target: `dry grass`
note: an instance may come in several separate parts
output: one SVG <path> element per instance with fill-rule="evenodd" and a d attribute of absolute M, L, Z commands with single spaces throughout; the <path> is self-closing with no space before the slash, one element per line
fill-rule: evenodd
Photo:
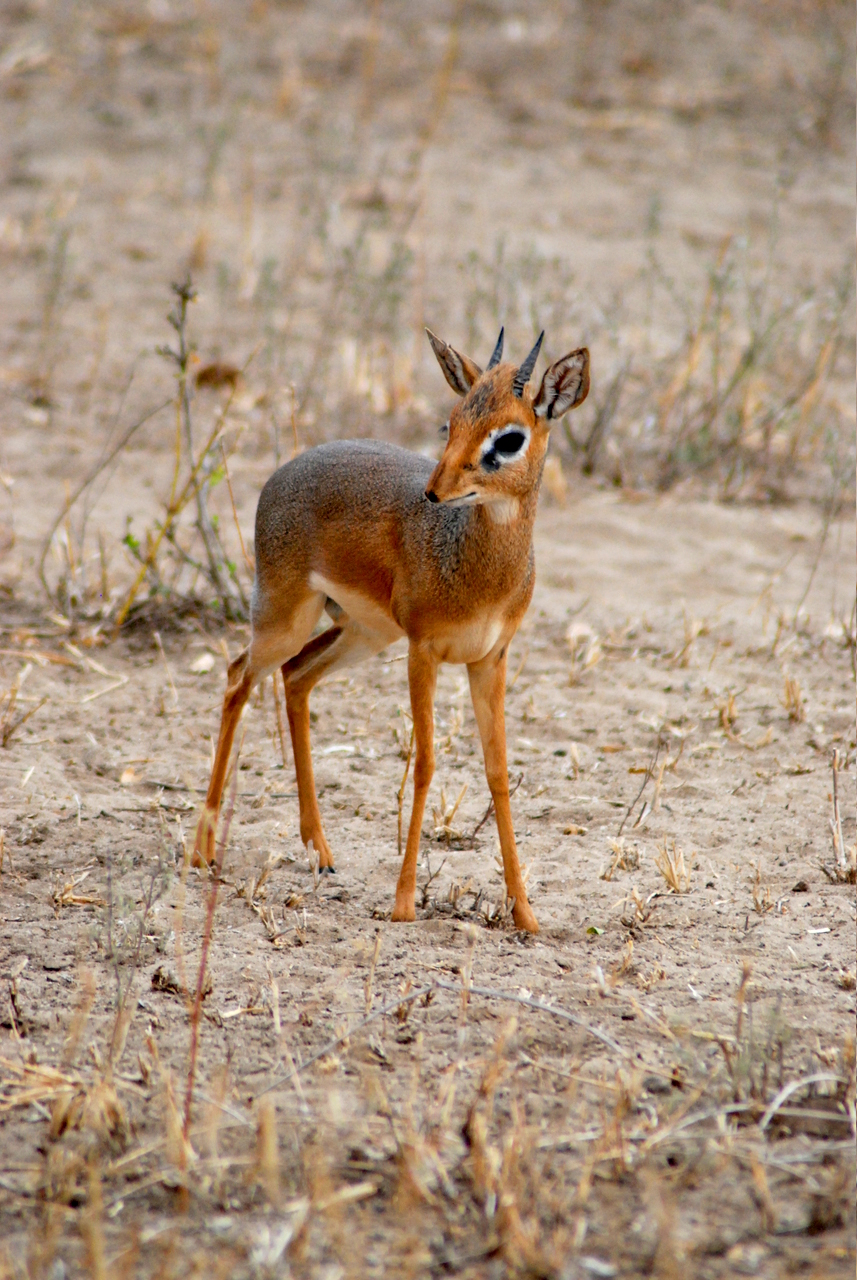
<path fill-rule="evenodd" d="M 21 692 L 33 665 L 28 663 L 19 672 L 17 676 L 7 689 L 0 696 L 0 748 L 8 747 L 15 733 L 48 702 L 47 696 L 37 700 L 27 710 L 17 711 L 18 703 L 23 700 Z"/>
<path fill-rule="evenodd" d="M 466 794 L 468 784 L 464 783 L 460 790 L 456 799 L 451 803 L 447 800 L 444 789 L 440 788 L 440 804 L 432 809 L 432 819 L 435 838 L 448 844 L 453 839 L 461 839 L 463 834 L 453 826 L 456 814 Z"/>
<path fill-rule="evenodd" d="M 831 793 L 832 815 L 829 821 L 832 838 L 834 861 L 832 867 L 822 863 L 822 869 L 828 878 L 836 882 L 853 884 L 857 883 L 857 842 L 846 848 L 843 832 L 839 792 L 839 783 L 842 760 L 839 750 L 835 748 L 832 760 L 832 789 Z"/>
<path fill-rule="evenodd" d="M 575 685 L 585 673 L 593 668 L 601 661 L 602 651 L 599 637 L 589 625 L 583 622 L 575 621 L 570 624 L 565 635 L 570 654 L 569 685 Z"/>
<path fill-rule="evenodd" d="M 803 697 L 799 681 L 794 676 L 786 675 L 784 679 L 782 701 L 789 719 L 793 723 L 802 723 L 805 719 L 805 710 Z"/>
<path fill-rule="evenodd" d="M 677 894 L 687 893 L 690 889 L 691 879 L 691 868 L 686 865 L 683 850 L 675 845 L 675 841 L 669 842 L 665 837 L 662 846 L 658 851 L 655 858 L 656 867 L 663 877 L 671 891 Z"/>
<path fill-rule="evenodd" d="M 300 1162 L 284 1159 L 281 1115 L 286 1105 L 268 1093 L 247 1106 L 227 1101 L 222 1084 L 208 1093 L 206 1117 L 188 1130 L 181 1120 L 171 1073 L 160 1063 L 156 1043 L 149 1037 L 151 1061 L 161 1080 L 162 1138 L 133 1144 L 124 1106 L 110 1080 L 97 1072 L 89 1077 L 4 1059 L 0 1063 L 0 1109 L 8 1114 L 23 1107 L 48 1106 L 52 1112 L 52 1146 L 46 1165 L 28 1173 L 54 1200 L 82 1199 L 81 1232 L 91 1275 L 115 1247 L 109 1221 L 122 1185 L 169 1189 L 178 1210 L 229 1196 L 233 1207 L 253 1205 L 256 1187 L 278 1217 L 256 1219 L 249 1253 L 254 1266 L 290 1265 L 302 1272 L 325 1244 L 341 1257 L 370 1223 L 360 1206 L 387 1200 L 399 1222 L 448 1220 L 449 1228 L 480 1242 L 477 1256 L 500 1255 L 512 1274 L 562 1275 L 570 1255 L 586 1260 L 585 1241 L 597 1185 L 614 1183 L 638 1207 L 653 1190 L 669 1195 L 662 1157 L 683 1168 L 690 1138 L 695 1161 L 712 1158 L 755 1188 L 765 1234 L 774 1231 L 780 1218 L 782 1187 L 771 1183 L 780 1166 L 762 1136 L 774 1126 L 834 1122 L 847 1134 L 850 1122 L 836 1105 L 855 1098 L 853 1041 L 829 1067 L 788 1079 L 775 1067 L 785 1028 L 775 1026 L 757 1047 L 748 1018 L 752 974 L 746 966 L 736 995 L 735 1028 L 710 1035 L 722 1053 L 727 1075 L 688 1078 L 688 1059 L 664 1072 L 657 1056 L 628 1054 L 585 1020 L 528 995 L 483 988 L 470 979 L 475 933 L 459 984 L 439 979 L 370 1010 L 371 976 L 364 1017 L 313 1057 L 322 1067 L 358 1047 L 369 1023 L 397 1008 L 404 1027 L 410 1005 L 446 997 L 458 1004 L 459 1038 L 465 1037 L 473 1001 L 507 1010 L 493 1045 L 487 1045 L 475 1073 L 450 1064 L 435 1095 L 414 1076 L 403 1108 L 394 1110 L 378 1073 L 370 1074 L 366 1116 L 289 1119 L 289 1130 L 299 1143 Z M 550 1068 L 574 1103 L 570 1126 L 549 1137 L 532 1121 L 516 1080 L 535 1067 L 526 1049 L 538 1019 L 569 1021 L 607 1046 L 611 1065 L 599 1079 L 578 1071 Z M 645 1080 L 680 1089 L 678 1105 L 653 1111 L 642 1105 Z M 634 970 L 632 943 L 605 996 L 620 999 L 621 979 Z M 842 1192 L 835 1183 L 818 1191 L 825 1213 L 838 1213 Z M 384 1062 L 384 1047 L 370 1036 L 366 1044 Z M 662 1039 L 675 1052 L 675 1038 L 665 1025 Z M 297 1079 L 310 1061 L 288 1068 Z"/>

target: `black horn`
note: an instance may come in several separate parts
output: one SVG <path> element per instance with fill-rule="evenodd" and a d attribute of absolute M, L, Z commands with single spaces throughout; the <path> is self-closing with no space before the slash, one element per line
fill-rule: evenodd
<path fill-rule="evenodd" d="M 522 398 L 523 391 L 529 380 L 538 357 L 544 336 L 544 330 L 539 336 L 532 350 L 518 369 L 513 382 L 513 392 L 517 398 Z"/>
<path fill-rule="evenodd" d="M 504 328 L 502 326 L 494 349 L 487 366 L 487 369 L 491 369 L 499 363 L 502 357 L 504 341 Z"/>

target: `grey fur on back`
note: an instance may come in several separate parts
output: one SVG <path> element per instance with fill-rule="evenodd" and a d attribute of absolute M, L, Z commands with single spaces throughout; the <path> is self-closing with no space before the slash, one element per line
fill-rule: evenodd
<path fill-rule="evenodd" d="M 434 466 L 432 460 L 395 445 L 369 440 L 347 440 L 320 444 L 297 456 L 274 472 L 264 486 L 257 507 L 255 531 L 257 557 L 261 548 L 275 552 L 283 548 L 285 538 L 291 551 L 290 533 L 299 528 L 302 536 L 310 531 L 310 525 L 351 513 L 358 519 L 378 516 L 386 510 L 402 511 L 403 507 L 417 509 L 424 505 L 424 489 Z"/>

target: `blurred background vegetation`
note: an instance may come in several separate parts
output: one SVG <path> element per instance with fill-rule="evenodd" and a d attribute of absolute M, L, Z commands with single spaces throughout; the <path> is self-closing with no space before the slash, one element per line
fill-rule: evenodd
<path fill-rule="evenodd" d="M 142 563 L 149 592 L 213 582 L 198 540 L 209 517 L 236 585 L 251 557 L 252 512 L 259 484 L 274 464 L 322 438 L 369 434 L 432 450 L 449 400 L 422 333 L 426 323 L 484 363 L 502 322 L 511 359 L 544 327 L 548 360 L 585 341 L 593 350 L 593 395 L 556 438 L 546 500 L 561 501 L 578 476 L 626 490 L 700 492 L 729 501 L 817 501 L 831 513 L 854 493 L 854 7 L 835 0 L 701 3 L 619 0 L 249 2 L 4 3 L 0 29 L 0 341 L 0 465 L 6 550 L 18 542 L 13 577 L 29 574 L 56 514 L 45 580 L 65 608 L 90 598 L 115 611 L 128 602 L 126 577 Z M 174 369 L 156 351 L 169 337 L 170 283 L 190 277 L 197 295 L 188 312 L 188 426 L 181 447 L 169 407 L 147 421 L 112 458 L 123 431 L 174 395 Z M 170 525 L 175 466 L 193 482 Z M 39 507 L 21 503 L 27 473 L 38 477 Z"/>

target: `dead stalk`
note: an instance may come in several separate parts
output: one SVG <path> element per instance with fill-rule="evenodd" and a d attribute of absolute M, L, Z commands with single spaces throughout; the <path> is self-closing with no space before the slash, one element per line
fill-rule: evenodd
<path fill-rule="evenodd" d="M 107 1280 L 108 1274 L 106 1262 L 103 1214 L 104 1210 L 101 1177 L 94 1155 L 88 1163 L 88 1199 L 84 1216 L 83 1233 L 85 1242 L 88 1267 L 88 1273 L 95 1280 Z"/>
<path fill-rule="evenodd" d="M 197 1061 L 202 1005 L 206 989 L 207 968 L 219 888 L 237 792 L 238 775 L 237 762 L 240 751 L 240 743 L 233 759 L 232 773 L 227 804 L 212 874 L 194 1001 L 190 1012 L 191 1036 L 189 1063 L 187 1077 L 182 1135 L 187 1143 L 190 1128 Z"/>
<path fill-rule="evenodd" d="M 280 1201 L 280 1164 L 275 1105 L 270 1097 L 260 1099 L 258 1110 L 257 1139 L 257 1162 L 258 1176 L 270 1204 L 277 1206 Z"/>
<path fill-rule="evenodd" d="M 165 668 L 169 685 L 172 693 L 174 709 L 177 710 L 179 705 L 179 699 L 159 631 L 154 631 L 154 638 Z"/>
<path fill-rule="evenodd" d="M 841 758 L 839 750 L 835 748 L 832 760 L 832 799 L 833 815 L 829 820 L 833 845 L 834 861 L 832 870 L 822 863 L 822 869 L 830 880 L 842 883 L 857 884 L 857 844 L 853 845 L 846 851 L 843 836 L 839 795 L 839 776 L 841 765 Z"/>
<path fill-rule="evenodd" d="M 373 996 L 373 987 L 375 971 L 381 947 L 381 935 L 379 930 L 375 936 L 374 947 L 369 969 L 364 987 L 364 994 L 365 1012 L 366 1016 L 370 1015 Z"/>
<path fill-rule="evenodd" d="M 226 450 L 221 436 L 220 443 L 221 459 L 230 499 L 233 519 L 246 569 L 252 577 L 255 572 L 255 565 L 247 551 L 240 525 L 237 512 L 228 464 Z"/>
<path fill-rule="evenodd" d="M 415 728 L 412 724 L 406 762 L 401 784 L 397 796 L 397 827 L 398 855 L 401 860 L 403 844 L 403 807 L 406 787 L 409 773 L 413 749 Z"/>
<path fill-rule="evenodd" d="M 843 871 L 847 870 L 847 862 L 845 853 L 840 811 L 838 782 L 840 762 L 840 756 L 839 749 L 834 749 L 832 764 L 832 792 L 833 816 L 831 823 L 833 838 L 834 855 L 837 866 Z"/>
<path fill-rule="evenodd" d="M 177 417 L 180 422 L 187 458 L 192 466 L 194 454 L 193 427 L 190 405 L 190 392 L 188 382 L 188 367 L 191 351 L 187 338 L 187 310 L 189 303 L 197 297 L 189 276 L 183 282 L 172 286 L 177 299 L 176 307 L 167 318 L 176 333 L 178 344 L 176 351 L 168 347 L 161 348 L 161 353 L 175 364 L 177 379 Z M 206 554 L 211 581 L 229 614 L 231 604 L 239 604 L 239 593 L 224 564 L 216 531 L 207 504 L 207 487 L 204 483 L 193 486 L 197 512 L 197 526 Z M 200 458 L 200 465 L 204 467 L 208 451 Z"/>
<path fill-rule="evenodd" d="M 0 747 L 7 748 L 17 730 L 31 718 L 48 700 L 47 696 L 42 697 L 40 701 L 25 712 L 15 715 L 15 708 L 23 686 L 33 666 L 27 662 L 10 686 L 0 697 Z"/>
<path fill-rule="evenodd" d="M 78 501 L 129 443 L 140 428 L 159 414 L 172 403 L 172 398 L 164 401 L 135 421 L 123 434 L 118 441 L 98 462 L 87 474 L 76 490 L 68 496 L 60 513 L 55 519 L 42 545 L 38 568 L 39 579 L 48 598 L 53 601 L 55 597 L 48 584 L 45 569 L 45 564 L 56 533 Z M 120 405 L 120 413 L 124 400 L 124 393 Z"/>
<path fill-rule="evenodd" d="M 494 811 L 494 802 L 492 797 L 483 816 L 479 821 L 468 839 L 471 850 L 475 846 L 476 837 L 481 830 L 489 820 Z M 509 792 L 510 798 L 514 795 L 523 781 L 524 773 L 521 772 Z"/>
<path fill-rule="evenodd" d="M 659 734 L 652 757 L 645 771 L 642 783 L 636 795 L 628 806 L 619 827 L 616 838 L 619 839 L 636 805 L 642 796 L 649 781 L 654 775 L 660 752 L 666 744 L 661 735 Z M 639 825 L 640 817 L 635 825 Z"/>

